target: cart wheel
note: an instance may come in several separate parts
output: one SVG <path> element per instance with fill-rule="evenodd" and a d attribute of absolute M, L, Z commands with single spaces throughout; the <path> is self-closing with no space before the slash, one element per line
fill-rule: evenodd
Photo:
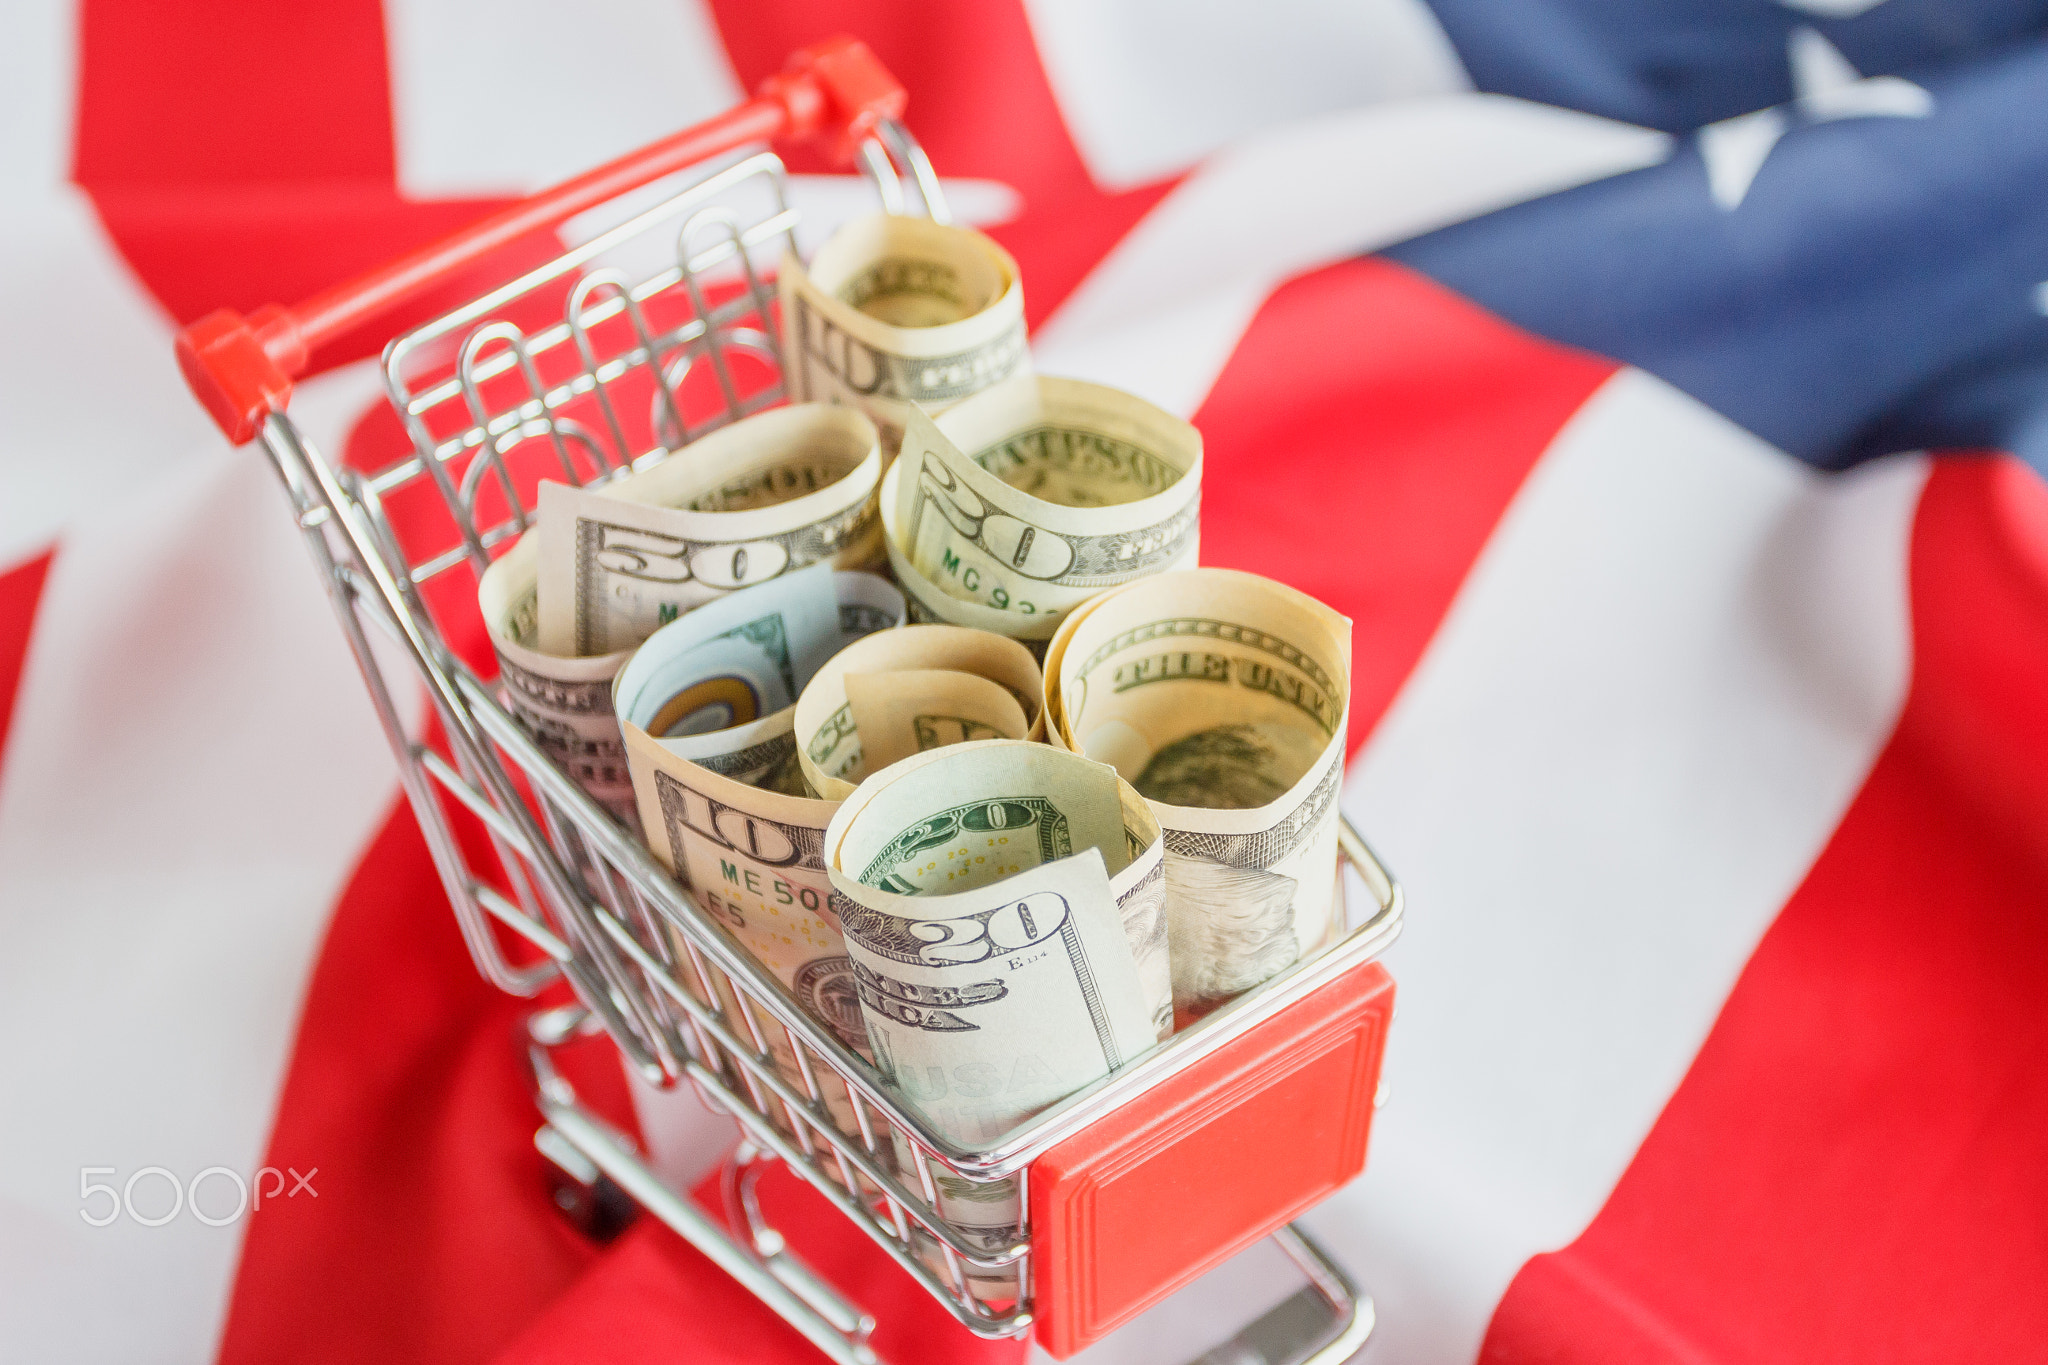
<path fill-rule="evenodd" d="M 600 1244 L 611 1241 L 635 1221 L 641 1209 L 636 1201 L 551 1125 L 543 1125 L 535 1134 L 534 1145 L 542 1157 L 553 1202 L 574 1227 Z"/>

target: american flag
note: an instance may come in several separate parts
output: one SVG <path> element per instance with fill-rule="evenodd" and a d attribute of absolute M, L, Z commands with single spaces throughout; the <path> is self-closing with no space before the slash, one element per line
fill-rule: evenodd
<path fill-rule="evenodd" d="M 1263 571 L 1323 598 L 1357 622 L 1348 810 L 1409 886 L 1409 929 L 1389 961 L 1403 992 L 1368 1174 L 1307 1219 L 1378 1297 L 1382 1361 L 1801 1363 L 2039 1358 L 2048 1335 L 2048 376 L 2048 5 L 2039 0 L 1268 0 L 1246 7 L 1154 0 L 590 0 L 325 0 L 320 4 L 19 0 L 0 11 L 0 395 L 0 1037 L 0 1360 L 90 1362 L 804 1360 L 808 1349 L 699 1256 L 649 1225 L 600 1247 L 559 1219 L 538 1174 L 510 1002 L 471 971 L 368 703 L 261 457 L 213 434 L 170 363 L 173 327 L 218 307 L 293 301 L 555 180 L 734 104 L 793 49 L 839 30 L 863 36 L 913 93 L 908 119 L 970 218 L 1021 261 L 1039 369 L 1122 385 L 1196 422 L 1207 441 L 1204 562 Z M 333 347 L 292 411 L 332 451 L 392 441 L 367 334 Z M 1151 1359 L 1254 1316 L 1276 1290 L 1242 1268 L 1178 1298 L 1090 1359 Z M 314 1174 L 247 1217 L 100 1218 L 109 1184 L 149 1217 L 214 1167 Z M 884 1303 L 901 1359 L 962 1358 L 894 1281 L 822 1232 L 814 1256 Z M 611 1077 L 611 1100 L 679 1154 L 707 1131 Z M 811 228 L 862 204 L 853 180 L 795 158 Z"/>

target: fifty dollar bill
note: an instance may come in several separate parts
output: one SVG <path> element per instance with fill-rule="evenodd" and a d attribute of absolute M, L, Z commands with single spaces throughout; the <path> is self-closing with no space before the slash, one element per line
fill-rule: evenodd
<path fill-rule="evenodd" d="M 539 489 L 539 648 L 557 656 L 599 655 L 635 645 L 683 614 L 723 595 L 822 561 L 847 569 L 867 567 L 882 558 L 875 496 L 882 468 L 878 436 L 872 424 L 856 411 L 822 404 L 801 404 L 755 414 L 690 444 L 658 465 L 595 490 L 545 482 Z"/>
<path fill-rule="evenodd" d="M 630 649 L 589 657 L 560 657 L 538 649 L 538 535 L 531 530 L 485 572 L 479 584 L 479 606 L 499 662 L 501 693 L 513 713 L 548 756 L 598 802 L 630 827 L 636 818 L 633 788 L 612 699 L 613 678 L 630 655 Z"/>

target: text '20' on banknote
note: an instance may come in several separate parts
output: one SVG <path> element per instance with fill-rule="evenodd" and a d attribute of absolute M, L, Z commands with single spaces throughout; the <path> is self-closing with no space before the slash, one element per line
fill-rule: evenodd
<path fill-rule="evenodd" d="M 1148 575 L 1195 564 L 1198 553 L 1202 444 L 1194 427 L 1131 395 L 1084 381 L 1027 375 L 1006 381 L 932 419 L 915 411 L 907 417 L 901 454 L 885 479 L 881 498 L 891 566 L 917 617 L 984 629 L 1043 647 L 1067 613 L 1096 593 Z"/>

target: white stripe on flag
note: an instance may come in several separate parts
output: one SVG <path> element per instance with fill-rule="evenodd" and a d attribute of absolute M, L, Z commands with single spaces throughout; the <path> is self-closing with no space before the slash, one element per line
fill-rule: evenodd
<path fill-rule="evenodd" d="M 1469 89 L 1470 83 L 1452 46 L 1423 0 L 1263 0 L 1253 22 L 1239 6 L 1171 0 L 1024 0 L 1036 44 L 1069 132 L 1098 186 L 1119 191 L 1177 173 L 1225 144 L 1295 119 L 1371 104 Z"/>
<path fill-rule="evenodd" d="M 591 0 L 570 10 L 544 0 L 384 0 L 400 188 L 409 198 L 426 199 L 523 193 L 555 183 L 736 104 L 744 97 L 703 0 Z"/>
<path fill-rule="evenodd" d="M 69 0 L 13 0 L 0 10 L 0 130 L 0 181 L 11 201 L 25 189 L 42 191 L 68 180 L 71 173 L 77 56 L 76 52 L 77 6 Z"/>
<path fill-rule="evenodd" d="M 1468 1365 L 1508 1281 L 1530 1255 L 1568 1243 L 1600 1207 L 1692 1058 L 1752 947 L 1828 840 L 1896 721 L 1911 669 L 1905 563 L 1924 462 L 1892 460 L 1846 476 L 1819 477 L 1656 379 L 1623 370 L 1559 434 L 1502 520 L 1423 659 L 1354 766 L 1346 806 L 1408 890 L 1407 930 L 1389 958 L 1401 999 L 1367 1174 L 1306 1220 L 1379 1302 L 1375 1357 L 1411 1365 Z M 1300 1281 L 1275 1255 L 1245 1254 L 1080 1358 L 1095 1365 L 1184 1357 L 1215 1343 Z"/>
<path fill-rule="evenodd" d="M 1504 517 L 1428 650 L 1355 766 L 1348 809 L 1408 886 L 1409 926 L 1390 961 L 1402 998 L 1388 1060 L 1389 1093 L 1366 1177 L 1310 1218 L 1380 1295 L 1388 1360 L 1468 1363 L 1500 1296 L 1528 1256 L 1569 1243 L 1598 1210 L 1688 1066 L 1754 945 L 1826 844 L 1895 724 L 1909 682 L 1911 647 L 1905 563 L 1925 462 L 1903 458 L 1843 476 L 1818 476 L 1659 380 L 1626 369 L 1609 381 L 1559 434 Z"/>
<path fill-rule="evenodd" d="M 87 513 L 114 490 L 146 482 L 188 465 L 194 452 L 220 440 L 181 380 L 172 358 L 170 322 L 129 273 L 84 193 L 66 184 L 24 189 L 0 208 L 0 238 L 9 249 L 0 266 L 0 310 L 10 321 L 0 341 L 0 371 L 6 378 L 8 429 L 0 453 L 0 571 L 45 548 L 71 518 Z"/>
<path fill-rule="evenodd" d="M 211 430 L 170 362 L 170 322 L 131 275 L 84 192 L 71 185 L 79 13 L 68 0 L 26 0 L 0 7 L 0 216 L 0 238 L 9 248 L 0 265 L 0 311 L 9 323 L 0 341 L 0 381 L 5 387 L 8 430 L 0 451 L 0 573 L 48 547 L 65 523 L 122 483 L 153 477 L 200 445 Z"/>
<path fill-rule="evenodd" d="M 210 1228 L 187 1208 L 162 1226 L 89 1226 L 81 1217 L 81 1168 L 113 1167 L 93 1179 L 119 1187 L 145 1167 L 162 1166 L 183 1182 L 216 1165 L 247 1178 L 261 1164 L 309 968 L 339 890 L 396 790 L 392 760 L 265 458 L 255 447 L 227 450 L 216 437 L 152 480 L 94 485 L 102 498 L 63 538 L 43 595 L 0 781 L 0 930 L 9 946 L 0 965 L 0 1086 L 9 1118 L 0 1178 L 0 1337 L 24 1358 L 114 1362 L 210 1359 L 218 1339 L 241 1238 L 241 1224 Z M 379 390 L 368 363 L 303 389 L 293 408 L 329 444 Z M 168 1184 L 152 1174 L 134 1187 L 148 1218 L 170 1207 Z M 217 1218 L 234 1204 L 233 1185 L 217 1176 L 202 1187 L 203 1210 Z"/>
<path fill-rule="evenodd" d="M 1184 416 L 1198 408 L 1251 319 L 1275 286 L 1296 274 L 1513 203 L 1658 162 L 1670 148 L 1664 133 L 1496 96 L 1460 95 L 1377 107 L 1294 125 L 1221 153 L 1170 194 L 1105 258 L 1042 329 L 1034 346 L 1040 370 L 1122 386 Z"/>
<path fill-rule="evenodd" d="M 412 199 L 532 193 L 732 107 L 747 98 L 704 0 L 603 0 L 568 14 L 545 0 L 385 0 L 400 188 Z M 880 206 L 865 178 L 849 174 L 789 176 L 789 199 L 802 217 L 800 246 L 814 251 L 840 222 Z M 569 221 L 561 235 L 575 245 L 674 193 L 703 174 L 692 167 Z M 945 178 L 944 187 L 956 220 L 981 225 L 1000 223 L 1016 215 L 1016 191 L 999 182 Z M 671 237 L 636 243 L 607 261 L 636 274 L 666 263 L 676 248 Z M 741 205 L 750 216 L 774 211 L 763 203 Z"/>

